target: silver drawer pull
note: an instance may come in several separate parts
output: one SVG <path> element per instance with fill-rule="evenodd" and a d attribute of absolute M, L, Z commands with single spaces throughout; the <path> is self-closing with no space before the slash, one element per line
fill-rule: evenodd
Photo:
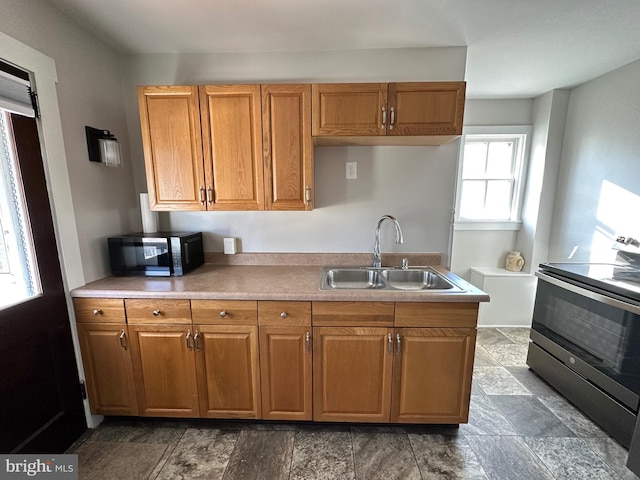
<path fill-rule="evenodd" d="M 396 335 L 397 345 L 397 354 L 399 355 L 401 352 L 401 338 L 400 334 L 398 334 Z"/>
<path fill-rule="evenodd" d="M 194 349 L 193 348 L 191 342 L 191 333 L 190 329 L 188 329 L 185 339 L 186 343 L 186 347 L 190 350 Z"/>
<path fill-rule="evenodd" d="M 125 330 L 123 328 L 119 337 L 120 344 L 122 348 L 127 349 L 126 336 Z"/>
<path fill-rule="evenodd" d="M 390 332 L 387 337 L 388 341 L 388 353 L 392 353 L 393 351 L 393 344 L 392 335 Z"/>
<path fill-rule="evenodd" d="M 159 310 L 153 310 L 152 314 L 155 316 L 159 316 L 161 313 L 161 311 Z"/>
<path fill-rule="evenodd" d="M 200 351 L 199 340 L 199 333 L 197 329 L 193 337 L 193 340 L 195 348 L 196 351 Z"/>
<path fill-rule="evenodd" d="M 285 318 L 287 317 L 287 313 L 286 312 L 282 312 L 280 315 L 281 318 Z"/>
<path fill-rule="evenodd" d="M 225 317 L 227 316 L 227 312 L 224 310 L 219 313 L 220 317 L 224 318 Z"/>
<path fill-rule="evenodd" d="M 306 351 L 307 353 L 311 352 L 310 337 L 310 332 L 306 332 L 305 339 L 305 345 Z"/>
<path fill-rule="evenodd" d="M 93 311 L 93 315 L 101 315 L 103 313 L 101 309 L 94 309 Z"/>

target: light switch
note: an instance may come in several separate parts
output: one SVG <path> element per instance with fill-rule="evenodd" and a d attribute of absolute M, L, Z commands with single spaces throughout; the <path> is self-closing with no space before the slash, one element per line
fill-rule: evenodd
<path fill-rule="evenodd" d="M 353 161 L 350 161 L 346 162 L 346 179 L 357 179 L 357 162 Z"/>

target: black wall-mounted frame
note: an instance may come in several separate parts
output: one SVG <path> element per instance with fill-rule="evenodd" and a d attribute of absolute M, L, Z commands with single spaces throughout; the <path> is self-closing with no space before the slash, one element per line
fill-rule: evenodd
<path fill-rule="evenodd" d="M 85 130 L 86 134 L 89 158 L 90 161 L 94 162 L 103 163 L 100 153 L 99 139 L 112 139 L 116 141 L 115 135 L 111 134 L 110 130 L 106 130 L 96 129 L 85 125 Z"/>

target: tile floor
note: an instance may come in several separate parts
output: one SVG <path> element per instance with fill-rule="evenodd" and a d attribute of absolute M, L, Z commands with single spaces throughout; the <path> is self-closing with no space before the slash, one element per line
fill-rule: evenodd
<path fill-rule="evenodd" d="M 627 451 L 560 396 L 525 366 L 529 330 L 525 328 L 479 328 L 469 423 L 455 427 L 299 424 L 239 422 L 108 419 L 95 430 L 86 434 L 72 449 L 79 457 L 79 478 L 93 480 L 134 479 L 167 480 L 181 479 L 264 480 L 297 479 L 385 479 L 508 479 L 526 480 L 549 479 L 637 479 L 625 466 Z"/>

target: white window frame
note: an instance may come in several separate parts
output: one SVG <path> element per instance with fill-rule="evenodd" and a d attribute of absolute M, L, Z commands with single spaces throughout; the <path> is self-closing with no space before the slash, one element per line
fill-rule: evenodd
<path fill-rule="evenodd" d="M 528 166 L 532 130 L 532 126 L 465 126 L 463 130 L 460 144 L 457 174 L 454 230 L 519 230 L 521 225 L 521 217 Z M 462 167 L 464 159 L 464 152 L 467 135 L 482 136 L 497 139 L 502 138 L 511 138 L 515 136 L 524 136 L 522 143 L 518 148 L 522 150 L 521 158 L 516 158 L 515 173 L 515 183 L 513 187 L 513 192 L 510 219 L 501 221 L 483 220 L 461 219 L 459 215 L 462 184 Z"/>

